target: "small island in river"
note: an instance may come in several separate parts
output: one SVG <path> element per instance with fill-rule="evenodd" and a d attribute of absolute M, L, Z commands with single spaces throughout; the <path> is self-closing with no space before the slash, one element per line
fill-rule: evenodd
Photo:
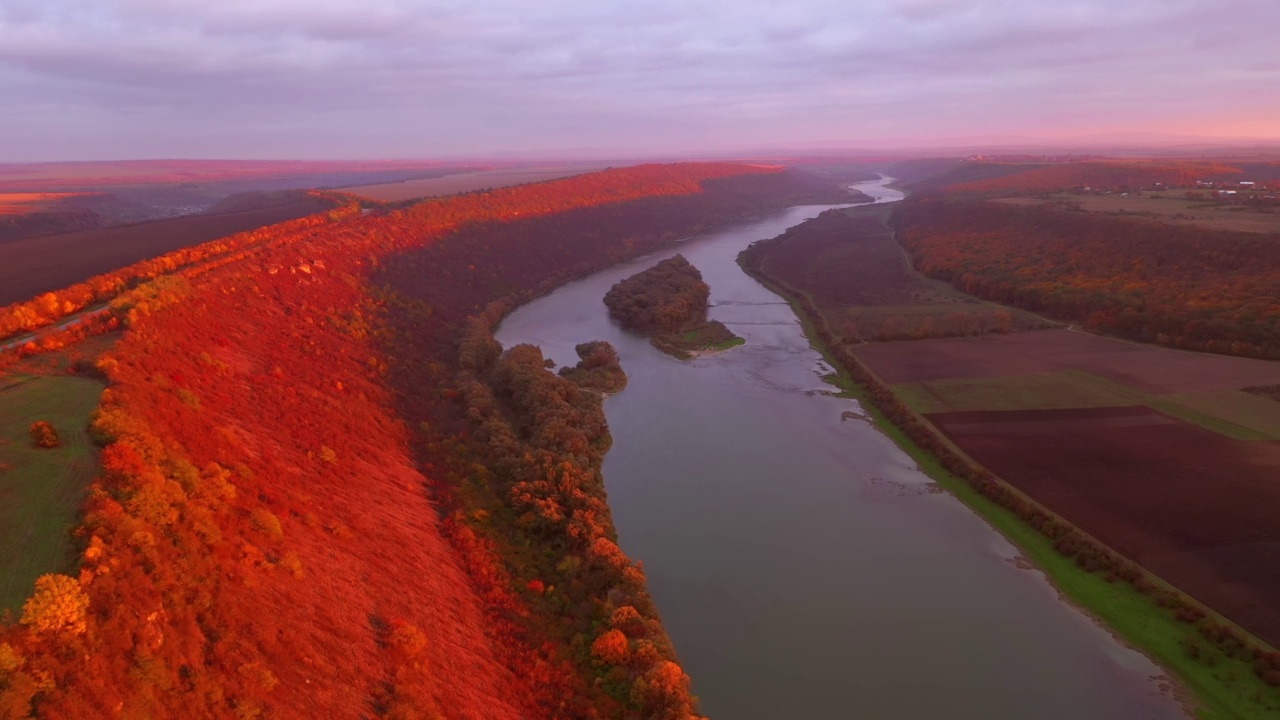
<path fill-rule="evenodd" d="M 735 335 L 720 322 L 707 320 L 710 287 L 702 280 L 701 273 L 681 255 L 676 255 L 615 284 L 603 298 L 611 316 L 626 328 L 649 335 L 655 347 L 680 359 L 688 359 L 700 353 L 723 350 L 743 344 L 746 340 Z"/>

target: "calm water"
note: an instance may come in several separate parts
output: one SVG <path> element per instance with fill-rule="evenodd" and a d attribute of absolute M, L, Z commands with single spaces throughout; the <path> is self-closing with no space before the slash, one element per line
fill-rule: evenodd
<path fill-rule="evenodd" d="M 1063 603 L 1039 572 L 1016 567 L 1014 548 L 950 495 L 940 492 L 892 442 L 864 421 L 841 417 L 860 410 L 856 402 L 833 397 L 819 377 L 829 370 L 805 339 L 790 307 L 738 269 L 736 254 L 754 240 L 773 237 L 830 206 L 805 206 L 684 242 L 673 248 L 574 282 L 517 310 L 499 328 L 502 344 L 535 343 L 559 364 L 575 363 L 574 344 L 603 339 L 616 346 L 631 382 L 605 405 L 615 444 L 603 465 L 609 499 L 623 550 L 644 563 L 653 595 L 706 714 L 718 720 L 794 718 L 1116 720 L 1186 717 L 1177 704 L 1160 691 L 1160 670 L 1143 656 L 1121 646 L 1080 612 Z M 601 298 L 612 284 L 679 251 L 698 267 L 711 288 L 711 315 L 748 340 L 746 346 L 687 362 L 675 360 L 610 322 Z M 875 182 L 856 186 L 884 202 L 901 195 Z"/>

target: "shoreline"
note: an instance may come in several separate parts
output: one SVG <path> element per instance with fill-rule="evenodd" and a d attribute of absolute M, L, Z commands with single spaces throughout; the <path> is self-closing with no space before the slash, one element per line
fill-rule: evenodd
<path fill-rule="evenodd" d="M 803 333 L 812 348 L 821 355 L 833 371 L 821 379 L 834 388 L 836 395 L 857 400 L 864 414 L 861 418 L 887 437 L 914 462 L 939 490 L 948 493 L 1007 541 L 1018 554 L 1008 560 L 1022 571 L 1038 571 L 1062 603 L 1077 610 L 1118 642 L 1121 646 L 1141 654 L 1163 672 L 1151 678 L 1160 684 L 1161 692 L 1176 702 L 1186 713 L 1188 718 L 1200 718 L 1209 705 L 1164 659 L 1121 631 L 1096 608 L 1072 595 L 1064 585 L 1061 569 L 1056 573 L 1045 560 L 1044 553 L 1033 549 L 1033 534 L 1042 541 L 1049 553 L 1057 554 L 1048 540 L 1011 512 L 978 493 L 967 482 L 944 469 L 938 458 L 912 441 L 902 430 L 871 403 L 864 386 L 852 377 L 814 330 L 814 322 L 792 296 L 769 278 L 753 273 L 743 267 L 743 271 L 787 302 L 801 324 Z M 1101 578 L 1070 564 L 1071 569 L 1102 582 Z M 1019 533 L 1010 523 L 1021 526 Z M 1071 562 L 1059 555 L 1064 563 Z M 1018 566 L 1019 561 L 1028 567 Z"/>
<path fill-rule="evenodd" d="M 1022 625 L 1025 633 L 1037 633 L 1042 626 L 1047 637 L 1052 637 L 1054 642 L 1039 643 L 1040 647 L 1029 651 L 1032 657 L 1043 659 L 1049 667 L 1058 667 L 1058 671 L 1045 675 L 1030 669 L 1026 679 L 1052 687 L 1063 685 L 1070 687 L 1082 680 L 1086 682 L 1095 665 L 1103 675 L 1092 682 L 1100 684 L 1074 685 L 1083 704 L 1103 708 L 1109 705 L 1152 708 L 1155 717 L 1174 718 L 1187 718 L 1184 705 L 1167 695 L 1160 686 L 1165 681 L 1155 682 L 1149 678 L 1163 675 L 1164 671 L 1145 656 L 1137 654 L 1113 641 L 1111 635 L 1095 630 L 1096 624 L 1063 606 L 1056 591 L 1050 589 L 1043 577 L 1019 572 L 1004 561 L 1017 554 L 1011 543 L 991 533 L 987 523 L 972 516 L 967 508 L 963 508 L 949 499 L 937 498 L 928 503 L 927 517 L 935 517 L 930 513 L 939 512 L 949 522 L 953 521 L 967 533 L 963 537 L 974 539 L 977 544 L 969 549 L 975 552 L 965 555 L 963 561 L 975 563 L 975 570 L 981 572 L 983 577 L 990 577 L 997 586 L 1016 588 L 1023 598 L 1046 617 L 1056 619 L 1051 626 L 1020 622 L 1014 618 L 988 617 L 989 613 L 979 610 L 984 622 L 989 623 L 993 634 L 1002 633 L 1001 627 L 1009 625 Z M 615 434 L 627 430 L 634 431 L 636 427 L 653 427 L 645 422 L 649 411 L 656 409 L 682 407 L 687 398 L 700 400 L 699 407 L 716 407 L 710 400 L 721 397 L 725 390 L 724 384 L 713 378 L 708 381 L 706 373 L 695 369 L 715 367 L 720 370 L 725 362 L 736 367 L 739 362 L 758 362 L 756 354 L 773 346 L 774 336 L 767 331 L 759 337 L 748 335 L 757 350 L 693 363 L 686 369 L 675 367 L 669 360 L 654 352 L 644 337 L 626 331 L 604 314 L 591 313 L 591 320 L 580 318 L 565 323 L 561 316 L 562 311 L 588 304 L 594 307 L 594 299 L 620 277 L 631 271 L 620 270 L 614 275 L 605 274 L 598 282 L 585 284 L 575 292 L 571 291 L 559 300 L 553 298 L 543 304 L 519 311 L 521 315 L 513 324 L 509 337 L 501 337 L 502 343 L 526 343 L 553 347 L 552 356 L 568 363 L 568 349 L 581 338 L 594 337 L 614 342 L 615 337 L 626 342 L 622 345 L 643 358 L 642 364 L 632 368 L 625 356 L 622 361 L 630 376 L 638 373 L 643 382 L 630 388 L 634 392 L 639 389 L 639 395 L 630 395 L 626 407 L 613 405 L 606 400 L 611 426 L 615 425 L 613 414 L 622 413 L 618 421 L 623 424 L 613 430 Z M 696 664 L 688 670 L 694 679 L 695 692 L 706 693 L 708 703 L 718 696 L 726 703 L 725 707 L 736 707 L 735 715 L 751 716 L 753 705 L 740 702 L 745 697 L 751 697 L 753 692 L 747 688 L 734 689 L 733 673 L 712 667 L 714 652 L 707 651 L 706 641 L 714 641 L 724 634 L 724 628 L 690 630 L 690 623 L 696 622 L 701 611 L 696 597 L 690 597 L 682 588 L 664 614 L 664 619 L 677 621 L 671 628 L 677 648 L 686 647 L 687 659 Z M 799 365 L 793 365 L 794 371 L 785 371 L 777 362 L 782 359 L 775 353 L 770 355 L 769 369 L 778 371 L 767 378 L 743 378 L 753 386 L 762 384 L 771 392 L 798 390 L 806 395 L 817 394 L 834 396 L 839 388 L 818 389 L 826 386 L 815 386 L 809 360 L 817 361 L 819 354 L 811 349 L 810 338 L 801 336 L 794 312 L 788 315 L 786 308 L 770 308 L 767 312 L 769 318 L 781 319 L 785 315 L 787 325 L 793 326 L 785 330 L 786 357 L 793 357 L 794 353 L 802 353 L 807 361 Z M 651 519 L 641 520 L 631 517 L 631 525 L 618 525 L 618 531 L 623 537 L 642 538 L 633 550 L 645 558 L 646 565 L 653 561 L 652 569 L 656 578 L 665 578 L 667 592 L 672 593 L 672 580 L 681 576 L 690 569 L 662 572 L 663 561 L 681 563 L 680 555 L 670 556 L 663 554 L 671 551 L 670 544 L 653 538 L 661 538 L 681 527 L 686 518 L 678 518 L 674 528 L 664 521 L 671 520 L 659 514 L 657 524 Z M 779 305 L 779 298 L 758 285 L 755 280 L 747 278 L 732 261 L 734 255 L 715 249 L 726 247 L 709 240 L 710 244 L 701 253 L 684 251 L 692 262 L 700 266 L 705 262 L 710 263 L 712 258 L 722 258 L 713 265 L 709 264 L 705 269 L 712 272 L 707 279 L 719 289 L 717 282 L 730 283 L 724 288 L 738 288 L 747 294 L 740 297 L 733 292 L 725 296 L 735 298 L 731 304 L 762 305 Z M 892 466 L 910 470 L 912 494 L 929 495 L 940 493 L 944 489 L 932 479 L 916 472 L 914 463 L 903 457 L 877 433 L 873 435 L 860 427 L 849 429 L 856 432 L 868 443 L 867 448 L 875 447 L 876 457 L 894 458 L 890 461 Z M 623 503 L 617 510 L 620 520 L 629 514 L 636 515 L 636 502 L 664 504 L 665 492 L 675 493 L 669 497 L 685 497 L 689 490 L 684 482 L 665 480 L 667 484 L 659 488 L 645 487 L 643 497 L 654 497 L 650 494 L 658 491 L 660 500 L 641 500 L 636 496 L 628 496 L 626 491 L 619 497 L 610 492 L 610 500 Z M 907 623 L 924 625 L 944 634 L 952 621 L 948 619 L 947 601 L 942 595 L 921 603 L 922 616 L 915 620 L 903 619 Z M 687 385 L 685 381 L 665 383 L 659 379 L 667 372 L 677 373 L 687 377 L 687 383 L 695 383 L 695 373 L 711 386 L 706 395 L 694 391 L 693 385 Z M 830 482 L 847 482 L 840 479 L 847 476 L 849 465 L 834 468 L 829 461 L 819 462 L 815 467 Z M 1002 681 L 997 677 L 982 679 L 980 686 L 986 689 L 985 695 L 1003 696 L 1006 692 L 1016 698 L 1020 691 L 1013 688 L 1002 689 Z M 615 456 L 615 464 L 610 472 L 623 474 L 608 475 L 616 482 L 621 478 L 631 481 L 643 479 L 644 471 L 636 471 L 636 465 L 622 467 Z M 741 237 L 733 241 L 735 253 L 751 240 L 775 236 L 781 229 L 772 229 L 768 232 L 760 232 L 751 238 Z M 1090 661 L 1060 664 L 1058 659 L 1067 648 L 1082 652 L 1078 657 L 1094 658 Z M 972 652 L 972 648 L 982 646 L 965 644 L 969 647 L 953 646 L 946 648 L 946 653 L 960 660 Z M 857 634 L 856 622 L 832 629 L 833 634 L 853 639 Z M 820 410 L 810 421 L 814 423 L 815 433 L 808 433 L 805 437 L 817 437 L 816 427 L 825 428 L 830 419 Z M 757 603 L 753 605 L 747 603 L 757 621 L 768 616 L 769 608 Z M 812 621 L 777 618 L 788 625 L 807 630 L 812 625 Z M 617 440 L 624 446 L 623 462 L 634 461 L 641 456 L 626 456 L 625 438 L 632 437 L 623 432 Z M 726 647 L 734 647 L 740 652 L 751 652 L 743 644 L 740 638 L 733 638 Z M 656 437 L 668 438 L 674 431 L 680 438 L 687 438 L 690 434 L 666 429 L 658 431 Z M 881 696 L 880 691 L 869 689 L 878 702 L 888 702 L 884 708 L 895 707 L 892 700 Z M 748 580 L 735 571 L 726 571 L 726 580 L 737 582 Z M 835 536 L 841 538 L 864 536 L 861 531 L 838 531 Z M 857 598 L 859 591 L 855 588 L 846 588 L 844 581 L 836 581 L 837 589 L 852 591 L 850 598 Z M 859 410 L 845 400 L 832 400 L 839 409 Z M 805 440 L 795 447 L 818 448 L 822 441 Z M 727 527 L 735 531 L 750 530 L 736 526 L 737 517 L 730 517 Z M 726 446 L 723 432 L 712 435 L 719 447 Z M 779 685 L 795 684 L 812 686 L 812 681 L 778 681 Z M 1147 716 L 1142 713 L 1121 713 L 1113 716 L 1120 718 Z M 986 707 L 994 701 L 975 698 L 976 707 Z M 697 528 L 696 532 L 704 532 L 705 525 L 694 520 L 689 529 Z M 876 601 L 870 601 L 867 607 L 873 613 L 881 611 Z M 841 457 L 847 453 L 842 444 L 831 448 Z M 805 579 L 806 587 L 832 584 L 825 580 L 812 583 Z M 739 317 L 741 313 L 733 312 L 720 319 L 731 324 L 729 317 Z M 796 607 L 806 607 L 814 604 L 808 600 L 795 603 Z M 731 712 L 727 710 L 717 710 L 717 706 L 708 706 L 707 710 L 714 713 Z M 705 416 L 698 414 L 698 418 L 705 421 L 712 417 L 723 419 L 713 413 Z M 752 427 L 747 435 L 755 439 L 759 428 Z M 946 705 L 935 705 L 934 710 L 946 714 Z M 803 494 L 806 503 L 813 501 L 813 493 Z M 979 591 L 974 593 L 977 599 L 990 594 Z M 744 467 L 743 479 L 750 476 L 750 468 Z M 1062 718 L 1071 717 L 1070 713 L 1059 709 Z M 881 537 L 877 531 L 865 533 L 871 537 Z M 819 370 L 819 374 L 830 372 L 830 366 Z M 707 501 L 713 493 L 697 496 Z M 868 467 L 873 472 L 881 465 L 877 463 Z M 672 478 L 672 472 L 663 472 L 663 478 Z M 1012 714 L 1033 717 L 1033 712 Z M 764 442 L 750 446 L 754 448 L 765 447 Z M 797 646 L 798 642 L 786 641 L 789 647 Z M 1068 678 L 1060 681 L 1051 677 L 1058 675 Z M 831 694 L 847 696 L 848 692 L 840 691 Z M 649 460 L 642 460 L 640 467 L 646 467 Z M 1055 650 L 1059 640 L 1064 650 Z M 988 546 L 999 548 L 993 555 Z M 762 475 L 757 481 L 767 482 L 766 476 Z M 966 603 L 970 598 L 967 589 L 964 594 Z M 638 485 L 628 484 L 624 487 L 635 489 Z M 717 530 L 727 538 L 727 530 Z M 654 466 L 667 468 L 661 461 Z M 733 396 L 745 402 L 740 393 Z M 665 428 L 670 428 L 672 424 L 660 423 Z M 647 518 L 654 517 L 650 512 L 644 512 Z M 635 267 L 642 267 L 649 263 L 641 262 Z M 1002 713 L 994 713 L 992 717 L 1000 717 Z M 830 549 L 838 548 L 840 544 L 834 544 Z M 938 586 L 945 586 L 947 582 L 939 582 Z M 610 489 L 617 490 L 622 486 L 618 485 Z M 714 558 L 700 558 L 700 562 Z M 822 711 L 816 716 L 826 716 Z M 869 677 L 878 678 L 873 672 Z M 796 223 L 787 223 L 787 228 Z M 736 402 L 731 407 L 740 407 Z M 718 427 L 726 424 L 717 422 Z M 717 550 L 713 555 L 722 554 Z M 929 581 L 930 587 L 936 583 Z M 855 681 L 853 685 L 863 684 Z"/>
<path fill-rule="evenodd" d="M 742 342 L 736 343 L 727 347 L 710 349 L 688 351 L 689 356 L 688 360 L 723 354 L 746 345 L 745 338 Z"/>
<path fill-rule="evenodd" d="M 736 336 L 722 343 L 720 347 L 703 347 L 695 348 L 683 347 L 673 344 L 666 344 L 660 341 L 660 337 L 650 337 L 650 343 L 661 352 L 683 362 L 689 361 L 702 357 L 720 354 L 736 348 L 744 346 L 746 342 L 745 338 Z"/>

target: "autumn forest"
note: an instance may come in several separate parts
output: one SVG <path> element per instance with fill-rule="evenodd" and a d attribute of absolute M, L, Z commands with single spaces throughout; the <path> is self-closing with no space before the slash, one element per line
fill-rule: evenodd
<path fill-rule="evenodd" d="M 422 203 L 402 210 L 362 215 L 352 206 L 183 251 L 5 310 L 6 334 L 48 326 L 96 303 L 109 303 L 97 319 L 43 335 L 9 354 L 35 356 L 87 335 L 127 328 L 121 340 L 83 371 L 109 382 L 91 424 L 102 462 L 74 539 L 81 558 L 77 573 L 43 576 L 23 610 L 1 631 L 0 688 L 4 717 L 190 716 L 578 717 L 689 718 L 696 703 L 646 590 L 644 573 L 617 546 L 600 475 L 600 459 L 610 444 L 600 399 L 626 382 L 608 345 L 585 344 L 579 366 L 553 375 L 533 346 L 503 350 L 492 338 L 493 325 L 515 304 L 567 279 L 707 228 L 802 199 L 838 199 L 841 191 L 789 171 L 728 164 L 638 167 Z"/>

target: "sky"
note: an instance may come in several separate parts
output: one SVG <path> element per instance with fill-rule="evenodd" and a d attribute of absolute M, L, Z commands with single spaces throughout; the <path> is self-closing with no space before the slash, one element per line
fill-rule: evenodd
<path fill-rule="evenodd" d="M 1280 2 L 1269 0 L 394 0 L 0 0 L 0 162 L 142 158 L 466 158 L 702 154 L 781 148 L 854 148 L 1158 137 L 1280 138 Z"/>

